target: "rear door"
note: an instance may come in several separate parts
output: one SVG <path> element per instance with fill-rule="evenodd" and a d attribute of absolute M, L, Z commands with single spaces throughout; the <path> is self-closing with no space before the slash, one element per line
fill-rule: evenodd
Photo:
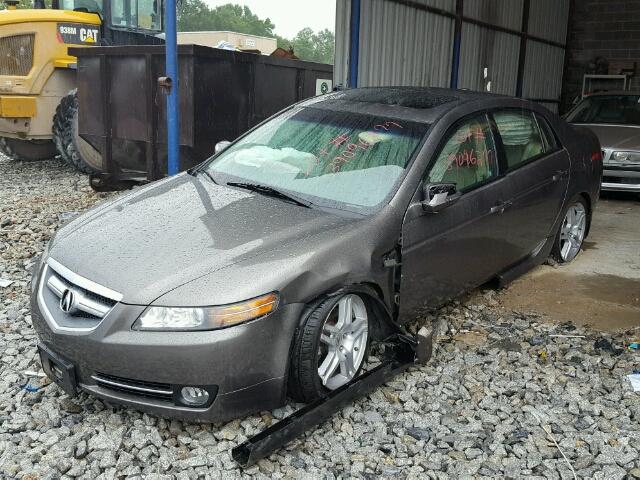
<path fill-rule="evenodd" d="M 421 197 L 418 192 L 406 214 L 402 232 L 402 257 L 400 299 L 400 315 L 402 319 L 412 318 L 423 309 L 437 306 L 454 296 L 487 280 L 509 263 L 509 246 L 504 241 L 508 229 L 502 214 L 502 207 L 509 193 L 503 178 L 499 177 L 495 143 L 488 118 L 485 114 L 478 114 L 462 121 L 449 130 L 435 158 L 424 174 L 423 184 L 445 182 L 454 183 L 461 196 L 456 202 L 437 213 L 425 213 L 420 203 Z"/>
<path fill-rule="evenodd" d="M 508 190 L 508 203 L 503 216 L 509 225 L 509 243 L 519 251 L 519 259 L 524 258 L 541 246 L 548 237 L 554 234 L 552 227 L 560 213 L 568 187 L 570 167 L 570 159 L 568 153 L 560 146 L 559 141 L 544 117 L 524 109 L 495 110 L 492 114 L 498 134 L 497 143 L 503 154 L 502 163 Z"/>

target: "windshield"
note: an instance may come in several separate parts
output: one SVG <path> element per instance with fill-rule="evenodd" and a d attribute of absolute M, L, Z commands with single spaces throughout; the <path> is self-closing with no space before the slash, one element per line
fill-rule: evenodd
<path fill-rule="evenodd" d="M 140 29 L 156 31 L 162 31 L 161 0 L 111 0 L 111 22 L 113 26 L 134 29 Z"/>
<path fill-rule="evenodd" d="M 293 193 L 317 205 L 365 213 L 382 203 L 391 193 L 407 167 L 429 125 L 396 119 L 307 107 L 296 107 L 265 124 L 220 154 L 205 168 L 217 181 L 258 183 Z"/>
<path fill-rule="evenodd" d="M 607 95 L 589 97 L 580 102 L 575 108 L 567 117 L 567 121 L 574 123 L 593 123 L 610 124 L 633 125 L 640 125 L 640 95 Z"/>

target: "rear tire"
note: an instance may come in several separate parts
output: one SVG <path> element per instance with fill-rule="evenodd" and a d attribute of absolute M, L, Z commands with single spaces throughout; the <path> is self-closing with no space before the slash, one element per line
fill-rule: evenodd
<path fill-rule="evenodd" d="M 579 253 L 586 235 L 589 223 L 589 211 L 588 206 L 585 200 L 581 195 L 574 197 L 565 210 L 563 214 L 563 218 L 555 238 L 551 254 L 552 258 L 557 262 L 562 264 L 569 263 L 574 260 Z"/>
<path fill-rule="evenodd" d="M 39 161 L 54 158 L 56 154 L 56 149 L 54 143 L 49 140 L 22 140 L 5 137 L 0 137 L 0 152 L 7 157 L 13 160 L 20 161 Z"/>
<path fill-rule="evenodd" d="M 321 303 L 306 319 L 298 331 L 294 346 L 289 378 L 288 390 L 291 397 L 299 401 L 308 403 L 323 397 L 329 392 L 349 383 L 357 377 L 368 356 L 370 320 L 371 313 L 364 300 L 360 295 L 353 293 L 346 293 L 340 296 L 330 298 Z"/>
<path fill-rule="evenodd" d="M 78 133 L 78 107 L 77 90 L 75 89 L 65 96 L 57 107 L 54 119 L 54 138 L 56 147 L 64 159 L 78 170 L 87 174 L 97 173 L 102 171 L 102 158 L 100 152 L 95 149 L 87 142 L 80 137 Z"/>

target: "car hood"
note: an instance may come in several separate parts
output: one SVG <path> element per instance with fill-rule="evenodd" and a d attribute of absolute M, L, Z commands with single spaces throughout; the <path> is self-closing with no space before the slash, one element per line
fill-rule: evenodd
<path fill-rule="evenodd" d="M 631 150 L 640 151 L 640 127 L 636 126 L 612 125 L 590 124 L 578 124 L 581 126 L 587 127 L 595 133 L 599 140 L 603 148 L 618 150 Z"/>
<path fill-rule="evenodd" d="M 50 247 L 49 256 L 77 274 L 122 294 L 124 303 L 146 305 L 165 293 L 195 279 L 242 261 L 264 254 L 275 248 L 290 244 L 300 248 L 309 237 L 356 220 L 315 209 L 308 209 L 279 199 L 215 184 L 205 177 L 182 174 L 176 178 L 150 185 L 120 199 L 82 215 L 61 229 Z"/>

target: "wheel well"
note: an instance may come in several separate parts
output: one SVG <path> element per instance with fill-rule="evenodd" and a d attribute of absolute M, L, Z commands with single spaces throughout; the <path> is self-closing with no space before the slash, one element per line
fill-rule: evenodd
<path fill-rule="evenodd" d="M 318 306 L 329 298 L 340 295 L 348 292 L 357 293 L 363 296 L 368 308 L 370 308 L 373 313 L 374 322 L 371 326 L 371 338 L 378 340 L 383 340 L 392 334 L 401 331 L 397 324 L 393 322 L 392 317 L 386 306 L 382 289 L 376 284 L 372 282 L 362 282 L 342 286 L 323 293 L 311 300 L 305 303 L 305 307 L 301 314 L 290 345 L 285 377 L 289 378 L 291 366 L 291 360 L 294 354 L 294 348 L 297 336 L 304 323 L 311 314 Z M 288 393 L 288 380 L 283 391 L 283 399 Z"/>
<path fill-rule="evenodd" d="M 382 290 L 377 284 L 367 282 L 360 284 L 367 288 L 370 292 L 363 291 L 362 293 L 365 297 L 374 313 L 373 317 L 375 322 L 372 331 L 372 337 L 378 340 L 382 340 L 392 334 L 398 331 L 398 326 L 393 320 L 384 300 L 384 296 Z"/>
<path fill-rule="evenodd" d="M 328 298 L 342 294 L 347 292 L 358 293 L 363 296 L 368 306 L 374 314 L 375 323 L 372 330 L 372 336 L 377 339 L 383 339 L 393 333 L 397 332 L 399 327 L 393 320 L 384 300 L 383 290 L 375 282 L 362 282 L 342 286 L 319 295 L 312 300 L 306 303 L 306 307 L 300 319 L 300 324 L 302 324 L 307 316 L 321 303 Z"/>

